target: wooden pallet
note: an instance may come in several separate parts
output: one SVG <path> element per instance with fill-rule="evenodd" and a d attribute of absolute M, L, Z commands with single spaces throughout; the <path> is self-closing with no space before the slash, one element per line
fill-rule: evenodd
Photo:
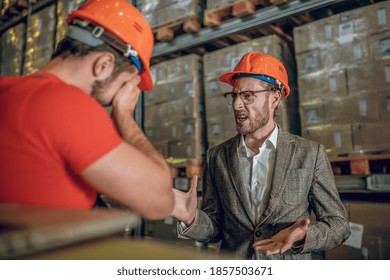
<path fill-rule="evenodd" d="M 214 27 L 218 26 L 225 20 L 233 17 L 242 18 L 253 15 L 255 12 L 258 5 L 264 6 L 268 4 L 268 0 L 239 0 L 232 3 L 224 4 L 217 8 L 213 9 L 205 9 L 203 22 L 205 26 Z"/>
<path fill-rule="evenodd" d="M 1 20 L 5 22 L 12 19 L 13 17 L 18 16 L 27 16 L 29 4 L 34 4 L 38 1 L 36 0 L 29 0 L 31 1 L 23 0 L 19 0 L 12 3 L 8 6 L 4 6 L 2 11 L 3 15 L 1 15 Z"/>
<path fill-rule="evenodd" d="M 190 178 L 194 176 L 194 175 L 198 175 L 198 178 L 202 176 L 203 167 L 203 163 L 198 160 L 178 159 L 172 158 L 168 158 L 167 161 L 169 164 L 171 168 L 172 177 L 185 177 Z"/>
<path fill-rule="evenodd" d="M 270 3 L 274 5 L 282 5 L 287 3 L 291 0 L 269 0 Z"/>
<path fill-rule="evenodd" d="M 179 30 L 181 30 L 185 33 L 189 33 L 194 34 L 199 32 L 201 28 L 201 24 L 199 20 L 195 18 L 187 18 L 185 19 L 176 21 L 163 26 L 159 27 L 153 29 L 153 34 L 154 32 L 157 41 L 165 42 L 172 41 L 175 36 Z"/>
<path fill-rule="evenodd" d="M 286 3 L 290 0 L 275 0 L 272 2 L 269 0 L 238 0 L 233 3 L 222 5 L 221 7 L 213 9 L 206 9 L 204 13 L 204 25 L 210 27 L 217 27 L 224 21 L 231 18 L 243 18 L 248 17 L 254 14 L 257 10 L 262 8 L 270 4 L 278 5 L 281 4 Z M 283 31 L 281 27 L 276 24 L 269 24 L 269 25 L 257 28 L 257 31 L 262 33 L 264 36 L 272 34 L 276 34 L 285 39 L 292 44 L 293 40 L 291 35 L 287 34 Z"/>
<path fill-rule="evenodd" d="M 344 156 L 329 156 L 330 161 L 335 175 L 367 175 L 377 173 L 390 173 L 390 151 L 386 151 L 375 154 L 374 153 L 368 154 L 351 154 Z"/>

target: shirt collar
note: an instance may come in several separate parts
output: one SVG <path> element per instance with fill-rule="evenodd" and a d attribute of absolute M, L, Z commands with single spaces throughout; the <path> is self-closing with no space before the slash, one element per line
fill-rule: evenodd
<path fill-rule="evenodd" d="M 241 135 L 241 139 L 239 144 L 238 151 L 239 156 L 250 157 L 255 155 L 256 154 L 247 147 L 245 142 L 244 135 Z M 273 148 L 276 149 L 277 145 L 278 131 L 279 133 L 278 125 L 275 124 L 275 127 L 273 131 L 263 144 L 262 147 L 266 145 L 272 144 Z"/>

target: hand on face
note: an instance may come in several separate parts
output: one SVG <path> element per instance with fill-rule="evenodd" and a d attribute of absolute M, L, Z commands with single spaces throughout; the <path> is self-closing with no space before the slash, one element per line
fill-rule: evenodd
<path fill-rule="evenodd" d="M 132 114 L 133 113 L 140 94 L 141 92 L 139 88 L 137 87 L 141 80 L 137 70 L 133 65 L 130 71 L 125 71 L 118 75 L 116 82 L 120 85 L 113 98 L 112 103 L 113 109 L 118 110 L 116 111 L 124 112 Z"/>
<path fill-rule="evenodd" d="M 254 243 L 253 247 L 255 251 L 264 251 L 267 256 L 270 255 L 279 253 L 282 254 L 288 250 L 291 249 L 295 242 L 301 241 L 305 239 L 308 228 L 310 221 L 309 219 L 305 219 L 295 223 L 291 226 L 282 230 L 271 238 L 259 241 Z"/>

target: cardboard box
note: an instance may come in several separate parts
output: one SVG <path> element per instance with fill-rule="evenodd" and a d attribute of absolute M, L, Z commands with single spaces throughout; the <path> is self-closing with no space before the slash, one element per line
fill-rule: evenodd
<path fill-rule="evenodd" d="M 203 9 L 202 8 L 202 4 L 200 0 L 186 0 L 182 1 L 178 1 L 173 4 L 169 5 L 164 4 L 157 8 L 147 13 L 143 12 L 144 16 L 152 28 L 156 28 L 173 23 L 177 21 L 183 21 L 190 18 L 192 19 L 196 19 L 201 23 Z M 153 3 L 157 3 L 154 0 Z M 165 2 L 164 0 L 160 2 Z"/>
<path fill-rule="evenodd" d="M 206 101 L 206 117 L 209 118 L 220 115 L 229 115 L 233 116 L 233 109 L 232 105 L 227 104 L 226 100 L 223 96 L 222 94 L 219 96 L 208 97 Z"/>
<path fill-rule="evenodd" d="M 205 132 L 204 119 L 202 118 L 193 118 L 179 119 L 174 118 L 168 119 L 157 125 L 145 126 L 145 132 L 149 139 L 153 140 L 153 142 L 158 141 L 172 141 L 187 140 L 191 139 L 201 141 L 204 137 Z"/>
<path fill-rule="evenodd" d="M 302 137 L 306 138 L 324 145 L 328 154 L 331 155 L 346 154 L 352 152 L 353 149 L 352 138 L 351 124 L 324 124 L 326 125 L 321 125 L 302 128 Z"/>
<path fill-rule="evenodd" d="M 384 1 L 382 2 L 376 3 L 363 8 L 363 9 L 367 9 L 369 28 L 369 30 L 374 30 L 374 32 L 378 32 L 377 31 L 389 29 L 390 21 L 390 2 L 388 1 Z"/>
<path fill-rule="evenodd" d="M 26 29 L 26 24 L 20 23 L 10 28 L 2 34 L 1 41 L 1 47 L 0 51 L 1 59 L 1 75 L 3 76 L 7 75 L 12 76 L 18 76 L 22 74 L 22 64 L 23 52 L 24 40 Z"/>
<path fill-rule="evenodd" d="M 29 18 L 27 32 L 26 49 L 23 68 L 23 74 L 30 74 L 37 71 L 49 62 L 54 49 L 55 29 L 56 27 L 55 22 L 55 6 L 51 5 L 42 10 L 31 15 L 31 18 Z"/>
<path fill-rule="evenodd" d="M 322 65 L 321 56 L 321 50 L 319 48 L 308 51 L 300 53 L 296 55 L 297 67 L 298 73 L 298 77 L 309 74 L 314 73 L 321 71 L 325 68 L 327 68 Z"/>
<path fill-rule="evenodd" d="M 204 105 L 198 96 L 194 98 L 191 97 L 183 98 L 172 101 L 162 103 L 148 106 L 145 106 L 144 111 L 144 125 L 156 125 L 167 119 L 178 118 L 176 119 L 193 118 L 199 118 L 204 117 L 205 111 Z"/>
<path fill-rule="evenodd" d="M 136 0 L 136 7 L 144 14 L 152 12 L 158 10 L 177 4 L 180 0 L 166 0 L 162 1 L 150 0 Z"/>
<path fill-rule="evenodd" d="M 307 24 L 296 27 L 293 30 L 295 53 L 298 54 L 311 50 L 319 48 L 335 48 L 338 42 L 334 39 L 338 37 L 339 29 L 339 25 L 340 19 L 338 14 L 333 16 L 327 17 Z"/>
<path fill-rule="evenodd" d="M 166 141 L 154 141 L 153 144 L 155 148 L 156 148 L 158 152 L 164 156 L 164 158 L 168 158 L 169 156 L 169 149 L 168 144 L 169 142 L 165 140 Z"/>
<path fill-rule="evenodd" d="M 371 55 L 370 36 L 365 33 L 355 34 L 351 40 L 346 42 L 340 43 L 338 49 L 341 53 L 340 58 L 340 64 L 344 66 L 348 66 L 354 63 L 364 63 L 368 62 L 372 59 Z"/>
<path fill-rule="evenodd" d="M 158 85 L 175 82 L 188 81 L 192 81 L 196 77 L 202 76 L 202 58 L 198 55 L 194 54 L 190 54 L 173 59 L 164 61 L 154 65 L 151 67 L 151 71 L 154 83 Z"/>
<path fill-rule="evenodd" d="M 389 1 L 385 1 L 370 5 L 360 8 L 347 11 L 340 14 L 340 28 L 346 30 L 346 25 L 350 25 L 348 33 L 344 32 L 344 36 L 350 37 L 350 34 L 366 33 L 375 32 L 389 28 L 390 12 L 390 5 Z M 343 38 L 340 39 L 343 40 Z"/>
<path fill-rule="evenodd" d="M 223 73 L 231 71 L 235 66 L 238 61 L 235 59 L 237 56 L 235 45 L 231 47 L 223 48 L 216 51 L 211 52 L 204 55 L 204 78 L 206 82 L 211 81 L 218 81 L 218 77 Z M 213 92 L 213 87 L 205 86 L 206 95 L 209 89 Z"/>
<path fill-rule="evenodd" d="M 305 104 L 314 102 L 316 100 L 323 100 L 326 95 L 323 90 L 325 87 L 326 81 L 324 78 L 324 72 L 318 71 L 313 73 L 304 75 L 300 75 L 298 78 L 299 94 L 299 102 L 301 106 Z"/>
<path fill-rule="evenodd" d="M 278 109 L 276 119 L 275 117 L 275 122 L 281 126 L 281 128 L 291 133 L 298 135 L 302 134 L 301 133 L 300 118 L 299 111 L 290 109 L 286 106 L 280 106 L 282 107 Z"/>
<path fill-rule="evenodd" d="M 207 138 L 208 146 L 214 146 L 223 142 L 237 135 L 236 125 L 235 120 L 233 114 L 226 114 L 222 115 L 218 115 L 208 118 L 207 119 Z"/>
<path fill-rule="evenodd" d="M 155 86 L 152 91 L 145 92 L 145 99 L 144 99 L 146 107 L 152 105 L 159 104 L 176 100 L 182 98 L 190 97 L 194 97 L 199 98 L 202 102 L 203 100 L 202 85 L 199 76 L 193 77 L 193 80 L 173 82 L 164 84 L 156 85 Z"/>
<path fill-rule="evenodd" d="M 333 249 L 325 251 L 325 259 L 334 260 L 356 260 L 360 259 L 379 260 L 386 260 L 390 259 L 389 246 L 390 248 L 390 228 L 389 223 L 386 223 L 387 217 L 390 210 L 390 203 L 359 202 L 345 201 L 344 202 L 348 215 L 348 220 L 353 223 L 363 225 L 363 233 L 361 247 L 357 248 L 345 245 L 342 245 Z"/>
<path fill-rule="evenodd" d="M 373 60 L 390 60 L 390 26 L 389 29 L 382 32 L 371 34 L 369 38 L 370 45 L 372 57 Z"/>
<path fill-rule="evenodd" d="M 385 89 L 381 90 L 378 92 L 379 108 L 379 120 L 382 122 L 390 121 L 390 88 Z"/>
<path fill-rule="evenodd" d="M 328 114 L 328 118 L 329 122 L 334 123 L 341 123 L 364 122 L 374 122 L 379 121 L 379 113 L 380 101 L 378 95 L 376 91 L 362 91 L 346 97 L 339 99 L 330 100 L 326 106 L 326 110 Z"/>
<path fill-rule="evenodd" d="M 352 126 L 353 139 L 354 147 L 354 151 L 359 152 L 374 152 L 390 150 L 390 142 L 386 140 L 390 138 L 390 123 L 386 121 L 382 122 L 370 123 L 357 123 Z"/>
<path fill-rule="evenodd" d="M 66 21 L 66 19 L 68 15 L 71 11 L 75 10 L 85 1 L 81 0 L 58 0 L 56 10 L 57 22 L 55 38 L 56 37 L 55 43 L 56 47 L 60 41 L 65 37 L 68 30 L 68 25 Z"/>
<path fill-rule="evenodd" d="M 322 102 L 309 104 L 301 105 L 299 110 L 301 118 L 301 126 L 302 128 L 315 125 L 321 124 L 325 124 L 328 120 L 328 118 L 326 110 L 327 103 L 324 99 Z"/>
<path fill-rule="evenodd" d="M 324 69 L 324 71 L 319 71 L 309 74 L 300 76 L 298 79 L 299 85 L 299 100 L 301 105 L 316 102 L 316 100 L 330 100 L 339 99 L 344 97 L 348 95 L 347 87 L 347 83 L 346 70 L 343 68 L 336 68 L 330 69 Z"/>
<path fill-rule="evenodd" d="M 203 162 L 206 152 L 206 146 L 204 145 L 205 141 L 201 141 L 196 139 L 188 139 L 190 140 L 170 141 L 169 144 L 169 157 L 177 159 L 184 159 L 189 161 L 192 163 L 199 164 Z"/>
<path fill-rule="evenodd" d="M 354 94 L 354 92 L 358 92 L 366 90 L 378 90 L 390 87 L 390 60 L 382 60 L 374 62 L 361 64 L 354 64 L 347 68 L 348 86 L 349 94 Z"/>

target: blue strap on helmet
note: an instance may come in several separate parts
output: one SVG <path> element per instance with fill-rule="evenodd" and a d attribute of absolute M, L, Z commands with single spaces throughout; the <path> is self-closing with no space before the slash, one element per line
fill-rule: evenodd
<path fill-rule="evenodd" d="M 258 79 L 273 85 L 276 85 L 276 81 L 274 78 L 264 75 L 259 74 L 241 73 L 237 73 L 239 74 L 235 74 L 232 79 L 233 83 L 239 78 L 243 78 L 246 77 Z"/>
<path fill-rule="evenodd" d="M 142 64 L 142 63 L 139 58 L 140 57 L 131 56 L 129 57 L 130 59 L 134 64 L 138 70 L 138 71 L 140 74 L 143 69 Z"/>

